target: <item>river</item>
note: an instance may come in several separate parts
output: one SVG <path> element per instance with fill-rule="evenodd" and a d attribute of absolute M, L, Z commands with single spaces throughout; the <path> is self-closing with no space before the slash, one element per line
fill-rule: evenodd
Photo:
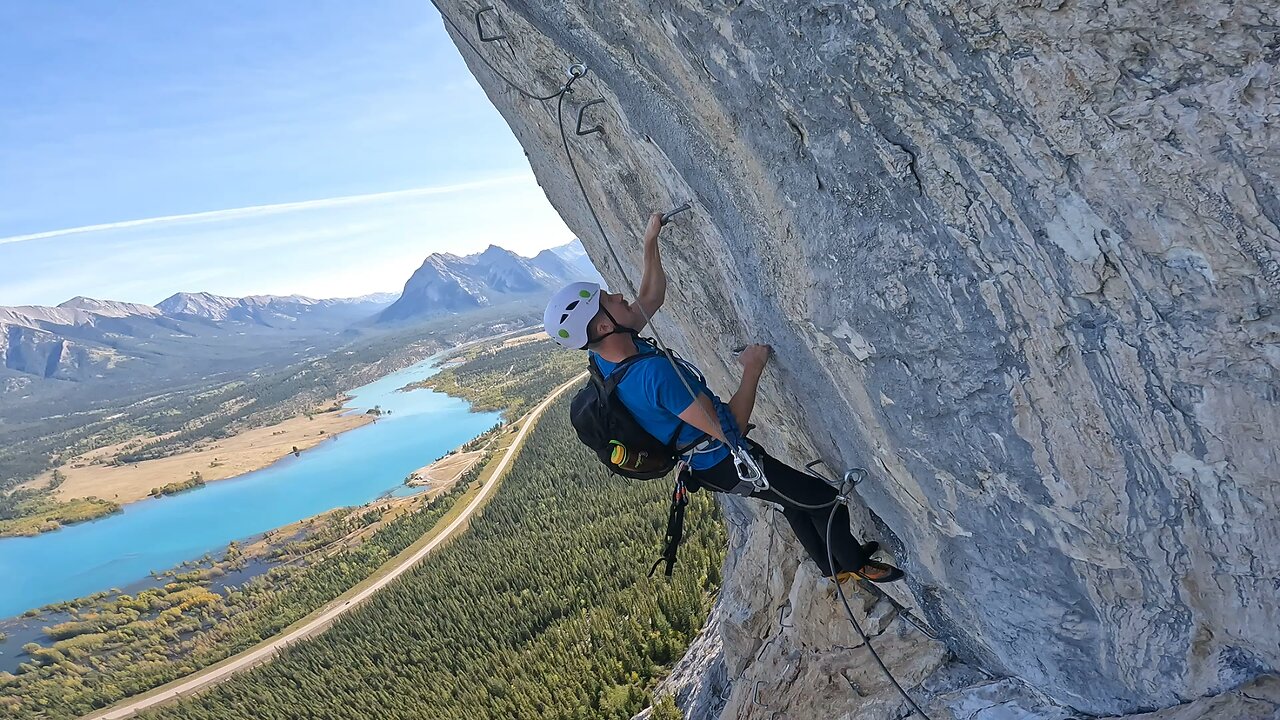
<path fill-rule="evenodd" d="M 403 479 L 412 472 L 498 423 L 500 413 L 472 413 L 467 402 L 428 390 L 397 392 L 400 387 L 438 372 L 435 357 L 352 391 L 346 407 L 357 413 L 377 406 L 389 412 L 374 423 L 343 433 L 295 458 L 291 456 L 264 469 L 181 494 L 126 505 L 121 513 L 32 537 L 0 539 L 0 618 L 16 615 L 28 609 L 134 583 L 150 574 L 225 548 L 226 544 L 339 507 L 364 504 L 388 492 L 404 494 Z"/>

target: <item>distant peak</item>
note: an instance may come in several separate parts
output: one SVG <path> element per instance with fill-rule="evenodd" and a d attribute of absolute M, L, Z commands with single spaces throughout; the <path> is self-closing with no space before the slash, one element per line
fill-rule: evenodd
<path fill-rule="evenodd" d="M 95 310 L 103 306 L 103 302 L 96 299 L 83 296 L 76 296 L 55 306 L 60 309 L 88 311 Z"/>
<path fill-rule="evenodd" d="M 106 300 L 101 300 L 84 296 L 77 296 L 58 305 L 58 309 L 75 310 L 97 315 L 113 317 L 122 317 L 131 315 L 152 316 L 159 314 L 158 310 L 153 306 L 137 303 Z"/>
<path fill-rule="evenodd" d="M 175 293 L 160 303 L 162 305 L 171 301 L 193 300 L 216 301 L 232 300 L 232 298 L 216 295 L 212 293 L 201 291 L 203 292 L 179 292 Z"/>
<path fill-rule="evenodd" d="M 513 252 L 491 243 L 481 254 L 483 256 L 499 255 L 504 256 L 511 256 L 515 254 Z"/>

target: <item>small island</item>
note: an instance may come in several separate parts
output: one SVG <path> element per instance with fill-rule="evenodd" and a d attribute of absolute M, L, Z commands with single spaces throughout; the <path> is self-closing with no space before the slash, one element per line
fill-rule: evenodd
<path fill-rule="evenodd" d="M 160 487 L 152 488 L 147 495 L 157 498 L 164 496 L 172 495 L 196 488 L 203 487 L 205 483 L 200 472 L 194 470 L 188 479 L 184 481 L 170 483 Z"/>

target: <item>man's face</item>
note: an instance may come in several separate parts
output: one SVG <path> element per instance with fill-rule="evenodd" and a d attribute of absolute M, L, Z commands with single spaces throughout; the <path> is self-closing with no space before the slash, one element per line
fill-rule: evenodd
<path fill-rule="evenodd" d="M 628 302 L 621 293 L 609 293 L 602 290 L 600 294 L 600 305 L 602 309 L 607 311 L 621 326 L 634 329 L 641 329 L 646 322 L 643 315 L 637 307 Z M 608 317 L 601 313 L 598 317 L 598 322 L 603 321 L 604 325 L 612 326 Z"/>

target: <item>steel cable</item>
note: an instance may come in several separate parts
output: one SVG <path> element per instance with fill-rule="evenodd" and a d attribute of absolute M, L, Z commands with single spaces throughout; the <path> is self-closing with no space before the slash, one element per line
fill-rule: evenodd
<path fill-rule="evenodd" d="M 448 16 L 440 6 L 437 0 L 429 0 L 441 16 L 455 31 L 456 35 L 462 39 L 471 49 L 476 57 L 487 66 L 510 87 L 526 98 L 540 102 L 549 100 L 563 95 L 566 91 L 569 83 L 563 85 L 553 94 L 541 96 L 526 90 L 512 80 L 489 61 L 476 45 L 472 42 L 462 28 Z"/>
<path fill-rule="evenodd" d="M 563 106 L 565 97 L 572 93 L 571 85 L 581 76 L 573 76 L 566 84 L 557 102 L 557 120 L 565 153 L 570 165 L 575 180 L 605 246 L 618 269 L 623 280 L 632 296 L 638 298 L 637 292 L 630 280 L 603 227 L 602 223 L 586 190 L 569 146 L 563 119 Z M 718 419 L 712 417 L 698 401 L 699 393 L 695 392 L 683 373 L 676 364 L 647 310 L 638 300 L 635 305 L 639 310 L 653 334 L 656 343 L 691 397 L 693 404 L 697 406 L 710 426 L 720 426 Z M 839 502 L 839 497 L 825 504 L 815 505 L 802 503 L 791 498 L 771 484 L 765 489 L 774 493 L 797 508 L 819 510 L 831 507 Z"/>
<path fill-rule="evenodd" d="M 872 640 L 863 629 L 856 619 L 837 575 L 833 581 L 842 604 L 852 625 L 862 639 L 876 662 L 897 690 L 911 707 L 913 711 L 926 720 L 931 720 L 930 716 L 926 714 L 902 686 L 886 665 L 874 647 Z M 827 524 L 827 533 L 829 537 L 833 527 L 837 508 L 833 508 L 829 516 Z M 835 573 L 834 559 L 829 543 L 827 549 L 828 564 Z"/>

